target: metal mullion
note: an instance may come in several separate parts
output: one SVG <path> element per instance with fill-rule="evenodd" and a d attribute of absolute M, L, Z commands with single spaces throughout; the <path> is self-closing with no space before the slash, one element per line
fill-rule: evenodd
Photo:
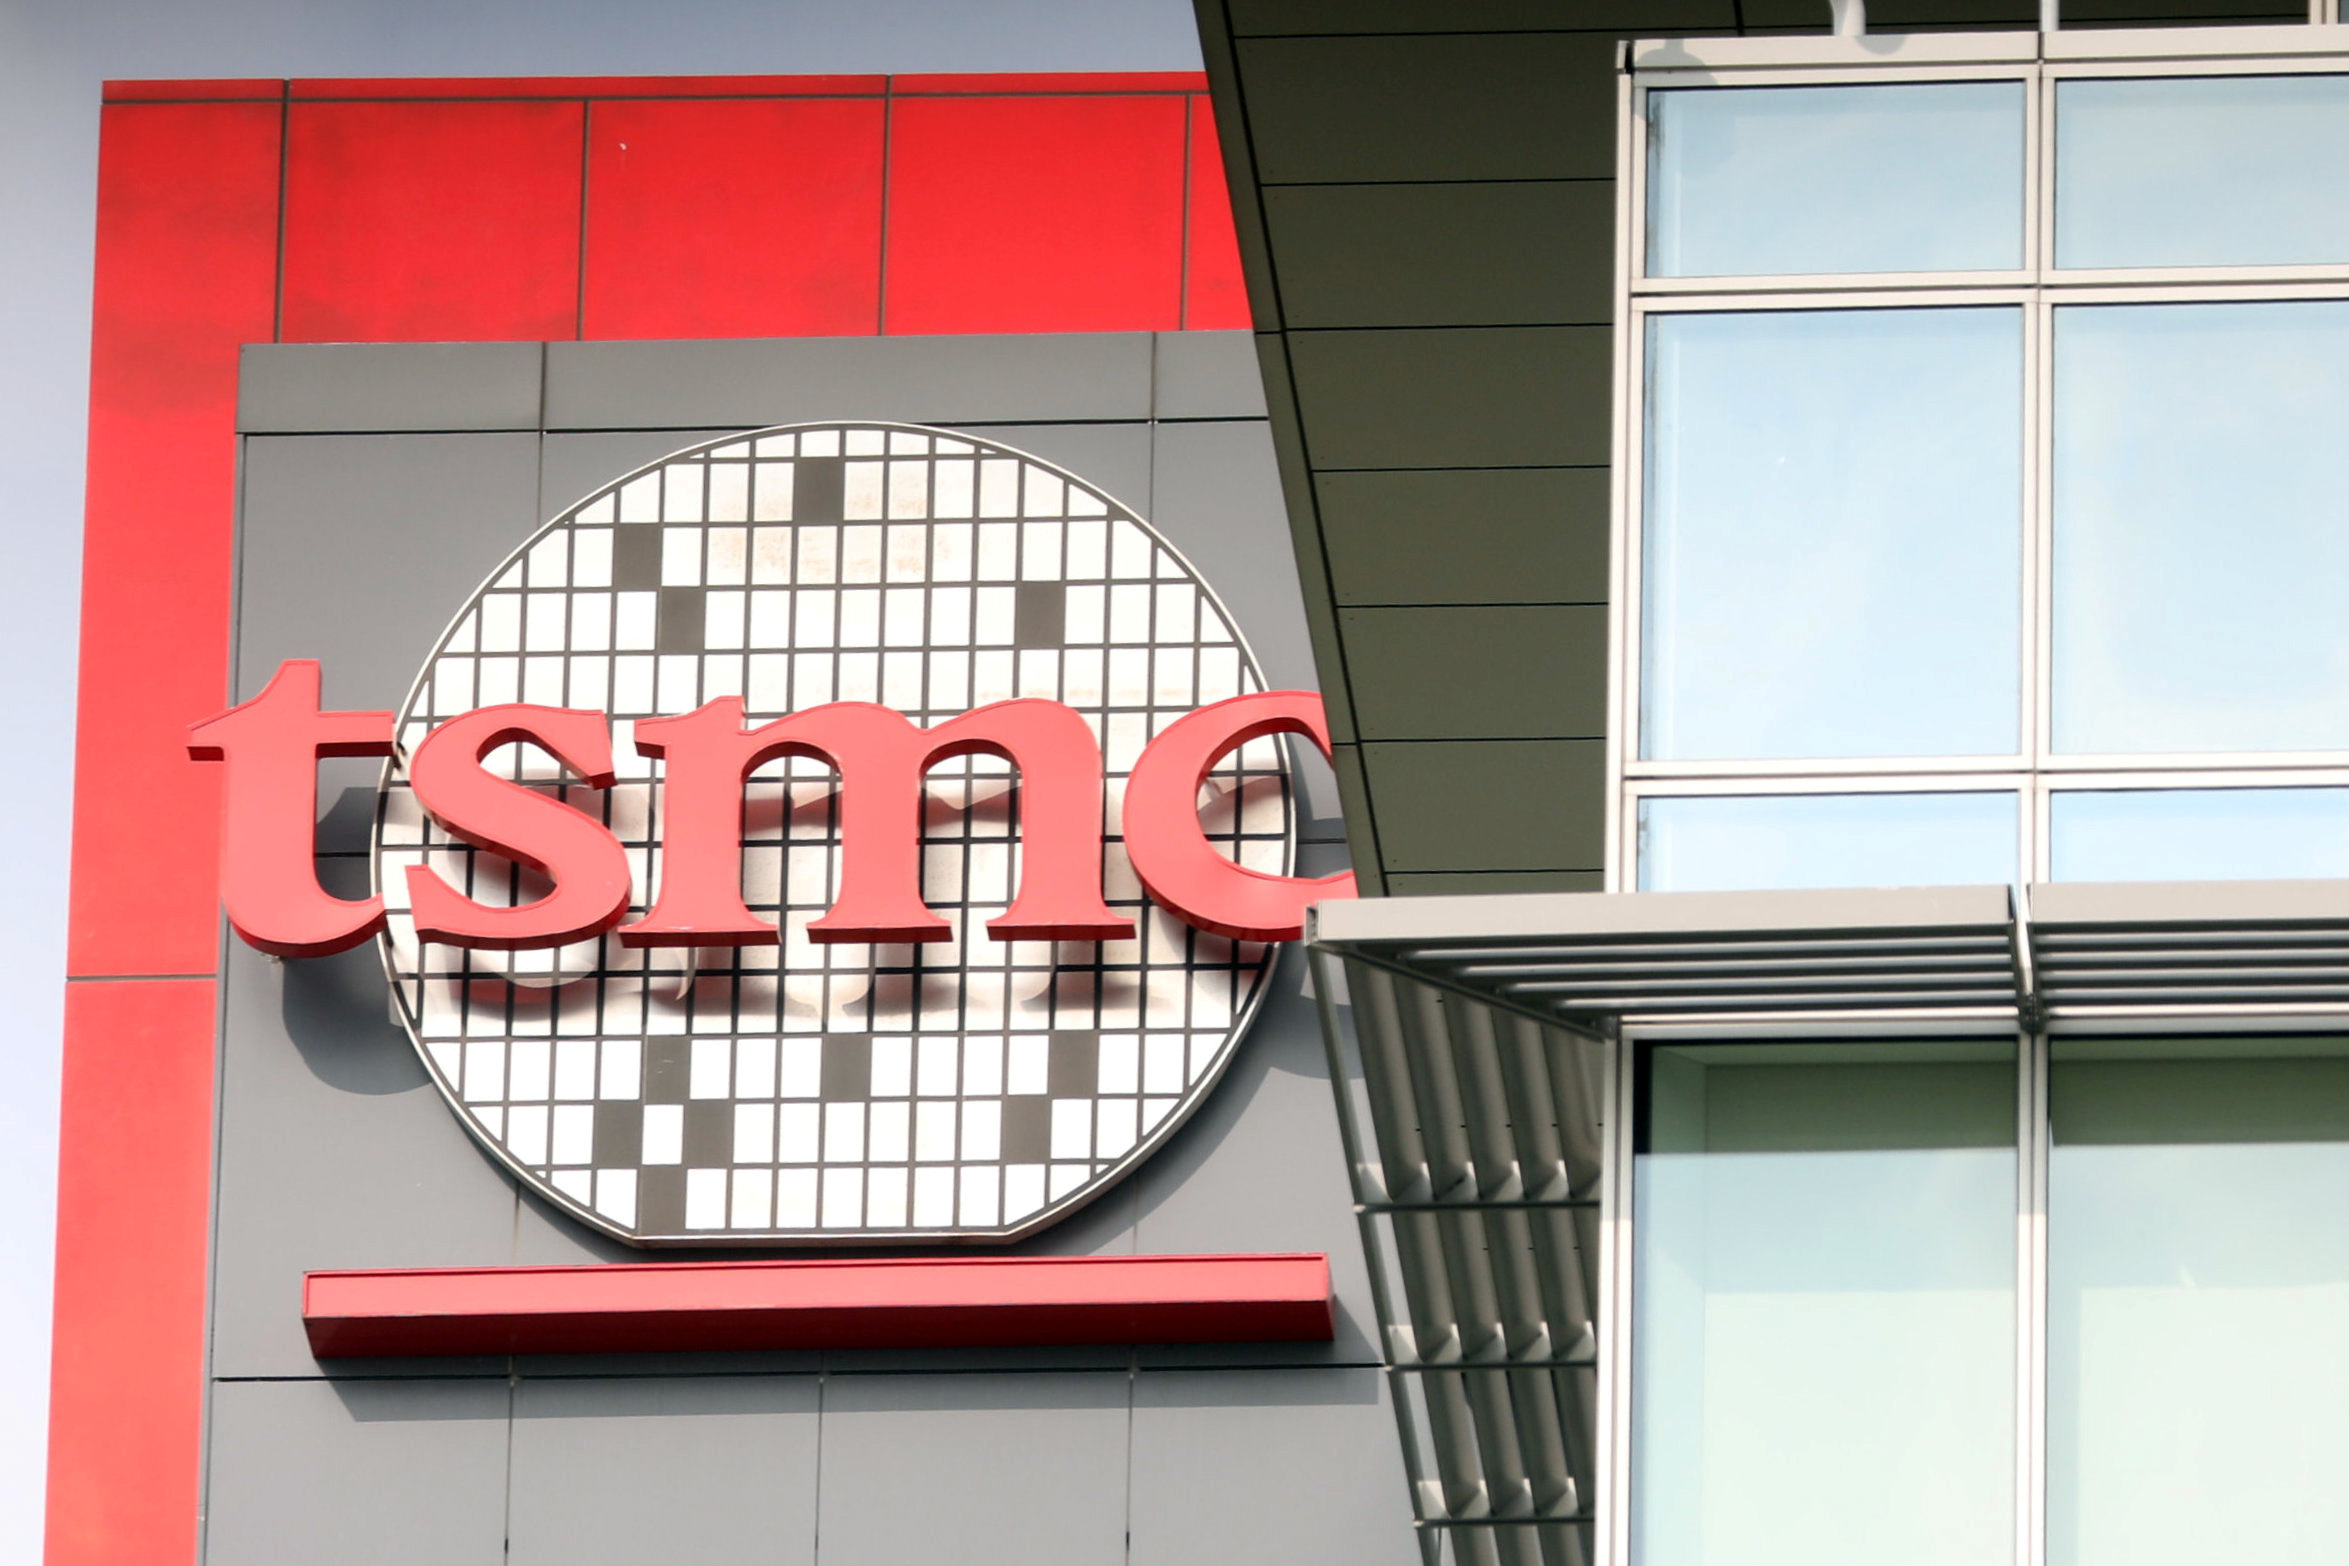
<path fill-rule="evenodd" d="M 1621 790 L 1626 760 L 1636 753 L 1636 683 L 1640 674 L 1636 603 L 1640 522 L 1632 503 L 1639 466 L 1635 454 L 1644 433 L 1643 358 L 1639 328 L 1629 308 L 1630 284 L 1645 245 L 1644 186 L 1646 131 L 1643 93 L 1630 73 L 1622 72 L 1618 80 L 1616 236 L 1612 322 L 1613 372 L 1610 406 L 1608 672 L 1602 843 L 1602 887 L 1609 892 L 1625 891 L 1627 825 Z"/>
<path fill-rule="evenodd" d="M 1640 761 L 1626 762 L 1625 781 L 1693 781 L 1727 778 L 1773 778 L 1827 780 L 1894 775 L 2007 774 L 2029 769 L 2030 759 L 2027 753 L 1977 757 L 1947 756 Z"/>
<path fill-rule="evenodd" d="M 2021 652 L 2026 675 L 2024 743 L 2031 782 L 2025 787 L 2021 813 L 2024 836 L 2018 859 L 2029 880 L 2044 879 L 2048 871 L 2048 809 L 2045 791 L 2035 785 L 2053 745 L 2054 611 L 2054 320 L 2048 295 L 2041 289 L 2026 308 L 2025 469 L 2027 614 Z M 2048 129 L 2041 162 L 2052 160 L 2052 115 L 2041 123 Z M 2052 248 L 2052 211 L 2042 242 Z M 2045 183 L 2052 201 L 2052 173 Z"/>
<path fill-rule="evenodd" d="M 2013 1495 L 2017 1566 L 2043 1566 L 2045 1555 L 2046 1220 L 2047 1202 L 2047 1040 L 2045 1032 L 2025 1028 L 2017 1033 L 2017 1230 L 2014 1363 L 2015 1385 L 2014 1430 L 2015 1491 Z"/>
<path fill-rule="evenodd" d="M 1628 802 L 1653 797 L 1700 797 L 1778 795 L 1798 796 L 1845 793 L 2009 793 L 2028 786 L 2031 776 L 2009 763 L 2006 770 L 1977 772 L 1920 771 L 1913 773 L 1869 773 L 1772 775 L 1754 774 L 1626 778 L 1623 789 Z"/>
<path fill-rule="evenodd" d="M 2305 50 L 2267 49 L 2230 56 L 2186 48 L 2173 53 L 2049 59 L 2042 69 L 2058 79 L 2173 78 L 2225 76 L 2338 74 L 2349 70 L 2349 51 L 2336 40 L 2317 39 Z M 2220 29 L 2144 29 L 2160 42 L 2176 43 L 2179 33 L 2191 36 Z M 2284 24 L 2265 30 L 2288 41 L 2302 34 L 2303 24 Z"/>
<path fill-rule="evenodd" d="M 2036 280 L 2031 269 L 2025 268 L 1939 272 L 1801 273 L 1734 276 L 1640 277 L 1633 284 L 1633 292 L 1643 298 L 1672 298 L 1687 295 L 1732 294 L 1770 297 L 1816 293 L 1932 292 L 1937 295 L 2030 287 Z"/>
<path fill-rule="evenodd" d="M 1967 290 L 1962 297 L 1954 297 L 1949 289 L 1906 286 L 1856 290 L 1841 284 L 1808 291 L 1787 291 L 1764 295 L 1713 288 L 1686 293 L 1636 295 L 1629 300 L 1630 312 L 1642 320 L 1656 314 L 1740 312 L 1744 313 L 1828 310 L 2012 307 L 2027 305 L 2033 297 L 2033 287 L 2025 281 Z"/>
<path fill-rule="evenodd" d="M 1606 1041 L 1603 1063 L 1603 1093 L 1608 1112 L 1602 1116 L 1602 1154 L 1604 1162 L 1599 1219 L 1596 1402 L 1599 1435 L 1594 1488 L 1596 1507 L 1594 1554 L 1601 1566 L 1630 1566 L 1631 1386 L 1634 1194 L 1632 1180 L 1634 1140 L 1627 1132 L 1634 1109 L 1634 1073 L 1627 1068 L 1629 1045 L 1619 1035 Z"/>
<path fill-rule="evenodd" d="M 2023 80 L 2035 72 L 2035 63 L 2020 57 L 2010 60 L 1928 62 L 1854 67 L 1851 63 L 1788 64 L 1750 67 L 1635 68 L 1630 74 L 1640 90 L 1770 87 L 1814 85 L 1862 85 L 2009 80 Z M 1697 45 L 1729 41 L 1718 39 L 1688 39 L 1680 42 Z M 1876 34 L 1874 38 L 1922 36 Z"/>
<path fill-rule="evenodd" d="M 2114 281 L 2092 279 L 2053 281 L 2048 286 L 2061 295 L 2062 306 L 2083 305 L 2260 302 L 2349 299 L 2349 267 L 2328 267 L 2329 277 L 2303 280 L 2259 276 L 2256 268 L 2213 269 L 2199 268 L 2148 268 L 2135 270 Z"/>

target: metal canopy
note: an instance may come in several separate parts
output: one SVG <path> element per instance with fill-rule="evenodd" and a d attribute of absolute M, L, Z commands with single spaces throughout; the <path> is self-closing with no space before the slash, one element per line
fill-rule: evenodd
<path fill-rule="evenodd" d="M 1318 906 L 1310 936 L 1319 949 L 1455 995 L 1565 1026 L 1944 1017 L 2059 1026 L 2068 1019 L 2349 1012 L 2349 881 L 2084 884 L 1772 892 L 1525 895 L 1364 900 Z"/>
<path fill-rule="evenodd" d="M 1319 905 L 1309 923 L 1310 953 L 1424 1556 L 1483 1566 L 1586 1566 L 1592 1555 L 1599 1404 L 1597 1373 L 1606 1126 L 1618 1097 L 1620 1032 L 1771 1033 L 2188 1026 L 2205 1017 L 2243 1031 L 2290 1019 L 2349 1019 L 2349 881 L 2298 881 L 1666 894 L 1560 894 L 1368 899 Z"/>

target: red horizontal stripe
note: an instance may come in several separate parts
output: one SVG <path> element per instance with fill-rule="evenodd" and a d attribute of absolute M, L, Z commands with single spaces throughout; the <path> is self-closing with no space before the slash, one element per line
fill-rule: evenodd
<path fill-rule="evenodd" d="M 1154 1342 L 1329 1341 L 1335 1332 L 1327 1257 L 1319 1254 L 1203 1256 L 926 1257 L 313 1272 L 304 1281 L 304 1322 L 314 1354 L 327 1357 L 769 1349 L 1025 1346 Z"/>
<path fill-rule="evenodd" d="M 891 90 L 900 95 L 1122 94 L 1164 92 L 1205 92 L 1208 85 L 1204 72 L 1125 73 L 1022 73 L 897 75 L 891 79 Z"/>
<path fill-rule="evenodd" d="M 293 80 L 289 85 L 294 99 L 362 99 L 379 100 L 553 98 L 823 97 L 883 94 L 889 79 L 879 75 L 791 76 L 709 76 L 538 78 L 337 78 Z"/>
<path fill-rule="evenodd" d="M 284 96 L 287 84 L 277 79 L 198 79 L 149 81 L 133 80 L 107 81 L 102 86 L 102 102 L 177 101 L 276 101 Z"/>

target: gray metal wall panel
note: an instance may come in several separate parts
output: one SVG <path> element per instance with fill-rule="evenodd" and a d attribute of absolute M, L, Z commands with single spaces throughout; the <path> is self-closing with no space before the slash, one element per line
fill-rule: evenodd
<path fill-rule="evenodd" d="M 246 438 L 243 453 L 243 498 L 238 539 L 240 614 L 237 638 L 237 699 L 253 695 L 283 658 L 318 658 L 325 664 L 322 700 L 327 707 L 396 708 L 447 622 L 503 556 L 527 537 L 537 519 L 538 436 L 531 434 L 392 434 Z"/>
<path fill-rule="evenodd" d="M 238 429 L 247 433 L 291 433 L 443 430 L 535 430 L 539 427 L 543 349 L 539 343 L 433 343 L 386 345 L 307 345 L 249 344 L 241 348 Z"/>
<path fill-rule="evenodd" d="M 1148 1372 L 1135 1380 L 1131 1566 L 1404 1566 L 1419 1560 L 1392 1414 L 1381 1373 L 1372 1368 L 1340 1371 Z"/>
<path fill-rule="evenodd" d="M 801 1566 L 815 1560 L 818 1385 L 816 1378 L 735 1376 L 525 1379 L 515 1386 L 508 1563 L 519 1566 Z"/>
<path fill-rule="evenodd" d="M 1171 1142 L 1139 1171 L 1133 1182 L 1138 1207 L 1137 1250 L 1155 1254 L 1196 1254 L 1228 1251 L 1321 1252 L 1330 1256 L 1339 1317 L 1336 1339 L 1328 1344 L 1150 1345 L 1138 1350 L 1142 1365 L 1368 1363 L 1377 1355 L 1370 1335 L 1375 1316 L 1339 1144 L 1324 1050 L 1302 960 L 1293 956 L 1280 967 L 1272 995 L 1218 1087 Z"/>
<path fill-rule="evenodd" d="M 205 1560 L 214 1566 L 502 1566 L 504 1550 L 509 1389 L 498 1380 L 308 1380 L 216 1383 L 211 1396 Z"/>
<path fill-rule="evenodd" d="M 1265 400 L 1251 336 L 1247 331 L 1157 333 L 1155 338 L 1153 412 L 1158 419 L 1263 418 Z"/>
<path fill-rule="evenodd" d="M 614 1260 L 643 1254 L 592 1236 L 524 1194 L 465 1137 L 390 1023 L 373 951 L 282 965 L 238 947 L 227 977 L 212 1374 L 287 1381 L 215 1380 L 213 1562 L 371 1559 L 333 1530 L 347 1513 L 406 1559 L 496 1558 L 510 1506 L 516 1559 L 807 1559 L 798 1530 L 824 1456 L 823 1559 L 1123 1560 L 1129 1478 L 1125 1440 L 1136 1351 L 1127 1348 L 613 1357 L 518 1361 L 511 1490 L 506 1489 L 506 1362 L 369 1364 L 365 1372 L 416 1387 L 402 1396 L 326 1384 L 299 1331 L 299 1273 L 314 1267 Z M 396 703 L 451 611 L 536 523 L 607 480 L 700 437 L 702 427 L 422 438 L 404 434 L 255 439 L 240 624 L 251 660 L 325 655 L 331 701 Z M 1042 1253 L 1330 1249 L 1346 1334 L 1337 1345 L 1202 1350 L 1206 1363 L 1314 1364 L 1297 1375 L 1344 1377 L 1369 1354 L 1359 1326 L 1370 1317 L 1301 964 L 1290 964 L 1226 1084 L 1141 1175 L 1021 1249 Z M 1028 342 L 998 381 L 1016 391 L 1039 362 L 1113 367 L 1123 389 L 1070 422 L 989 424 L 987 431 L 1121 489 L 1209 572 L 1280 679 L 1310 679 L 1263 423 L 1252 421 L 1253 347 L 1237 334 L 1209 342 L 1161 338 L 1153 387 L 1147 336 Z M 924 351 L 867 342 L 864 384 L 898 394 L 877 416 L 944 421 L 935 389 L 980 384 L 969 345 L 934 341 Z M 445 1443 L 427 1430 L 444 1393 L 449 1423 L 479 1422 L 492 1436 L 488 1497 L 461 1495 L 440 1533 L 393 1516 L 394 1498 L 431 1485 L 479 1444 L 471 1424 Z M 330 767 L 326 806 L 351 791 L 326 840 L 353 853 L 321 863 L 334 890 L 359 890 L 374 764 Z M 596 373 L 675 383 L 708 366 L 703 345 L 635 345 Z M 1364 1422 L 1352 1442 L 1376 1452 L 1392 1426 L 1386 1408 L 1333 1394 L 1316 1408 Z M 1293 1462 L 1242 1421 L 1223 1437 L 1251 1471 Z M 291 1534 L 302 1553 L 275 1553 L 255 1520 L 279 1506 L 306 1508 Z M 752 344 L 736 361 L 804 374 L 797 344 Z M 709 1531 L 687 1548 L 667 1529 L 683 1496 Z M 1306 1486 L 1283 1504 L 1353 1506 L 1337 1489 Z M 255 361 L 301 384 L 303 349 Z M 365 376 L 367 350 L 336 350 L 335 375 Z M 1309 845 L 1305 872 L 1329 874 L 1340 847 Z M 1150 425 L 1151 399 L 1190 418 L 1240 421 Z M 317 1446 L 294 1462 L 263 1423 Z M 823 1411 L 791 1402 L 828 1370 Z M 744 422 L 837 410 L 742 408 Z M 263 1385 L 296 1388 L 284 1403 L 239 1402 Z M 820 362 L 846 366 L 861 348 L 830 344 Z M 433 553 L 384 575 L 378 558 Z M 1036 411 L 997 403 L 978 410 L 999 419 Z M 1347 1516 L 1328 1515 L 1322 1531 L 1347 1538 Z M 352 572 L 367 571 L 373 593 L 350 593 Z M 582 397 L 588 359 L 567 364 Z"/>
<path fill-rule="evenodd" d="M 305 1270 L 342 1267 L 497 1264 L 512 1258 L 516 1195 L 512 1181 L 487 1160 L 439 1098 L 408 1040 L 388 1019 L 379 959 L 371 945 L 328 959 L 279 962 L 232 941 L 226 969 L 212 1280 L 211 1369 L 215 1377 L 319 1375 L 299 1321 L 301 1276 Z M 393 1375 L 434 1369 L 416 1362 L 386 1363 Z"/>
<path fill-rule="evenodd" d="M 547 421 L 548 429 L 649 429 L 771 424 L 823 418 L 917 418 L 923 421 L 1146 419 L 1150 412 L 1150 333 L 1013 336 L 903 337 L 691 342 L 584 342 L 548 344 Z"/>
<path fill-rule="evenodd" d="M 1009 1376 L 971 1374 L 834 1376 L 827 1381 L 822 1435 L 819 1556 L 824 1566 L 897 1566 L 944 1559 L 970 1566 L 1121 1566 L 1126 1558 L 1129 1378 L 1121 1373 Z"/>

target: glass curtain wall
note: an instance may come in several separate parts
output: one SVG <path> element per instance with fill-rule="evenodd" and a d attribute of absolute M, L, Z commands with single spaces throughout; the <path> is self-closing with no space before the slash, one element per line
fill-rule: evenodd
<path fill-rule="evenodd" d="M 2349 875 L 2349 291 L 2349 56 L 1658 74 L 1634 79 L 1628 212 L 1613 887 L 1657 890 Z M 2242 1034 L 2270 1020 L 2174 1020 L 2211 1036 L 1634 1042 L 1627 1353 L 1623 1565 L 2170 1566 L 2222 1558 L 2301 1566 L 2349 1560 L 2349 1036 Z"/>
<path fill-rule="evenodd" d="M 1615 885 L 1651 890 L 2339 874 L 2349 855 L 2349 571 L 2349 127 L 2349 61 L 2257 65 L 1989 66 L 1641 77 L 1626 137 L 1636 149 L 1628 298 L 1625 601 Z"/>

